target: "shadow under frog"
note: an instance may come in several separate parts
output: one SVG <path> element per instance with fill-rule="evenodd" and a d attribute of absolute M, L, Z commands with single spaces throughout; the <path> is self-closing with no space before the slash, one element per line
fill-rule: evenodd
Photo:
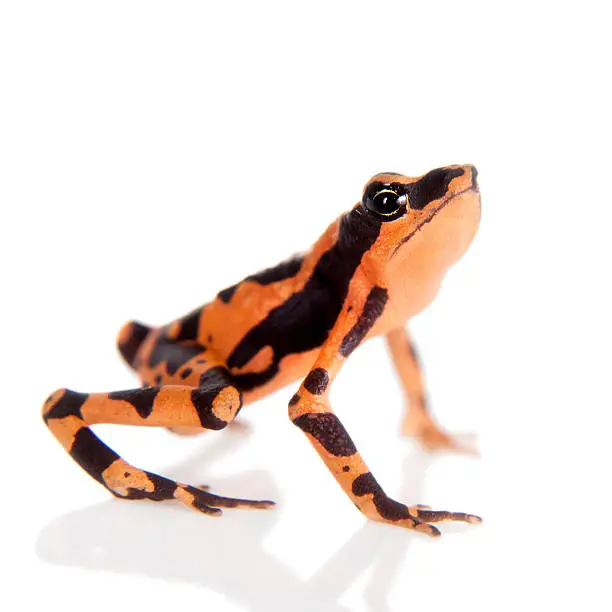
<path fill-rule="evenodd" d="M 316 610 L 341 612 L 349 610 L 338 601 L 360 575 L 372 567 L 371 577 L 363 594 L 368 608 L 380 612 L 389 608 L 387 601 L 397 574 L 403 563 L 413 537 L 422 537 L 367 522 L 309 578 L 305 580 L 280 559 L 266 551 L 262 544 L 276 522 L 279 513 L 274 511 L 249 514 L 249 520 L 207 519 L 172 505 L 162 505 L 153 513 L 138 514 L 135 521 L 134 505 L 110 500 L 58 518 L 44 528 L 37 539 L 36 552 L 41 559 L 52 564 L 131 574 L 139 574 L 170 581 L 186 582 L 213 590 L 246 610 L 273 612 L 290 609 L 298 612 Z M 424 474 L 435 457 L 414 449 L 404 459 L 402 493 L 406 499 L 420 499 Z M 217 460 L 246 438 L 244 432 L 233 430 L 232 435 L 175 469 L 185 471 L 205 461 Z M 224 479 L 224 488 L 242 490 L 244 485 L 275 494 L 275 485 L 264 472 L 252 471 Z"/>

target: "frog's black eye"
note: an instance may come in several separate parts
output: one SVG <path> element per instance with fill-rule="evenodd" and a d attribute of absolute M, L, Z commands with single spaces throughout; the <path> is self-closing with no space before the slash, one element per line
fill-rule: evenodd
<path fill-rule="evenodd" d="M 363 204 L 366 209 L 382 221 L 390 221 L 396 219 L 405 213 L 407 201 L 405 195 L 401 195 L 389 186 L 373 186 L 364 193 Z"/>

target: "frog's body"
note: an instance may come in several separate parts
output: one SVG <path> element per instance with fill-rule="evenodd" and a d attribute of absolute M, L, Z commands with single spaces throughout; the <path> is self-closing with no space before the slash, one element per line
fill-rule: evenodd
<path fill-rule="evenodd" d="M 141 378 L 143 388 L 104 394 L 85 394 L 62 390 L 52 394 L 43 407 L 44 420 L 63 446 L 86 471 L 117 496 L 132 499 L 176 499 L 209 514 L 219 514 L 219 507 L 267 507 L 273 503 L 219 497 L 202 489 L 178 483 L 130 466 L 92 433 L 88 426 L 101 422 L 167 427 L 181 433 L 224 428 L 243 406 L 299 379 L 304 381 L 289 403 L 290 417 L 306 434 L 344 490 L 367 517 L 436 535 L 438 530 L 427 523 L 442 520 L 478 521 L 477 517 L 460 513 L 438 512 L 419 506 L 407 507 L 388 498 L 367 468 L 342 424 L 332 411 L 328 398 L 329 387 L 349 353 L 369 337 L 385 334 L 411 406 L 404 425 L 406 433 L 414 433 L 428 447 L 455 446 L 454 441 L 438 429 L 426 410 L 423 386 L 414 351 L 403 324 L 434 299 L 446 270 L 465 252 L 477 228 L 480 215 L 480 199 L 473 166 L 451 166 L 414 178 L 389 173 L 377 175 L 366 185 L 363 200 L 329 227 L 309 252 L 254 275 L 220 292 L 214 301 L 165 326 L 153 329 L 138 323 L 127 324 L 120 333 L 118 349 Z"/>

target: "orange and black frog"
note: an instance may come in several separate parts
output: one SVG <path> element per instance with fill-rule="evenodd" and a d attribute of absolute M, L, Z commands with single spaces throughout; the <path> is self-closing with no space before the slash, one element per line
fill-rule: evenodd
<path fill-rule="evenodd" d="M 437 426 L 429 413 L 415 350 L 404 324 L 433 300 L 448 268 L 463 255 L 476 232 L 480 216 L 480 197 L 473 165 L 441 167 L 416 178 L 393 173 L 377 174 L 366 184 L 361 201 L 333 222 L 308 252 L 253 275 L 221 291 L 213 301 L 168 324 L 155 328 L 134 322 L 126 324 L 117 339 L 122 356 L 139 376 L 142 386 L 129 390 L 90 394 L 61 389 L 49 396 L 42 411 L 45 423 L 64 448 L 83 469 L 115 495 L 123 499 L 176 500 L 209 515 L 221 514 L 221 508 L 268 508 L 274 503 L 217 496 L 204 488 L 176 482 L 128 464 L 93 433 L 89 426 L 102 423 L 164 427 L 185 434 L 205 429 L 221 430 L 234 420 L 242 407 L 287 385 L 302 381 L 288 400 L 290 420 L 301 429 L 346 494 L 367 518 L 437 536 L 440 532 L 432 523 L 443 521 L 480 522 L 478 517 L 468 514 L 434 510 L 421 505 L 405 505 L 388 497 L 362 458 L 349 435 L 330 405 L 329 392 L 344 363 L 358 346 L 371 337 L 384 335 L 410 405 L 404 424 L 404 432 L 415 435 L 427 448 L 458 447 L 457 443 Z"/>

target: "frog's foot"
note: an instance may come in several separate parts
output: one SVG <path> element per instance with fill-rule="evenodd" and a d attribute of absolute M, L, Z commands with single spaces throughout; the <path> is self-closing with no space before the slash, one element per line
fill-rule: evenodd
<path fill-rule="evenodd" d="M 187 485 L 178 485 L 177 491 L 175 492 L 174 499 L 206 514 L 220 515 L 222 512 L 221 508 L 242 508 L 265 509 L 273 507 L 275 502 L 268 500 L 251 500 L 239 498 L 232 498 L 218 495 L 211 493 L 202 487 L 194 487 Z"/>
<path fill-rule="evenodd" d="M 426 450 L 433 451 L 450 451 L 462 453 L 474 456 L 478 455 L 477 449 L 472 445 L 454 436 L 445 432 L 427 415 L 420 415 L 410 410 L 402 425 L 402 434 L 405 436 L 413 436 Z"/>
<path fill-rule="evenodd" d="M 393 515 L 386 515 L 368 516 L 373 520 L 419 532 L 429 536 L 437 538 L 441 536 L 440 530 L 431 523 L 446 522 L 461 522 L 471 524 L 478 524 L 482 522 L 481 518 L 475 515 L 459 512 L 440 511 L 432 510 L 427 506 L 418 505 L 409 507 L 388 498 L 388 504 L 393 506 L 394 510 Z"/>
<path fill-rule="evenodd" d="M 382 493 L 378 493 L 373 497 L 374 508 L 363 508 L 364 513 L 367 517 L 376 521 L 401 527 L 423 533 L 432 537 L 438 537 L 442 534 L 437 527 L 432 524 L 445 521 L 454 522 L 462 522 L 472 524 L 482 523 L 481 517 L 461 512 L 440 511 L 432 510 L 429 506 L 421 505 L 407 506 L 388 497 Z"/>
<path fill-rule="evenodd" d="M 444 521 L 455 521 L 476 524 L 482 520 L 477 516 L 461 512 L 438 511 L 432 510 L 429 506 L 419 505 L 408 506 L 389 497 L 384 491 L 370 472 L 364 472 L 352 480 L 351 491 L 351 496 L 357 508 L 368 518 L 375 521 L 397 526 L 424 533 L 433 537 L 437 537 L 441 535 L 439 530 L 432 523 Z"/>
<path fill-rule="evenodd" d="M 204 486 L 197 487 L 177 482 L 161 476 L 132 467 L 120 458 L 112 464 L 103 474 L 104 484 L 115 496 L 124 499 L 147 499 L 153 501 L 176 500 L 207 515 L 216 516 L 223 514 L 221 508 L 245 508 L 266 509 L 275 505 L 274 501 L 264 500 L 252 500 L 219 496 L 208 491 L 208 487 Z"/>
<path fill-rule="evenodd" d="M 438 528 L 431 524 L 441 522 L 461 522 L 471 524 L 478 524 L 482 522 L 481 518 L 475 515 L 459 512 L 440 511 L 432 510 L 420 505 L 409 507 L 408 509 L 411 519 L 403 519 L 407 523 L 406 527 L 433 537 L 439 537 L 441 533 Z"/>

